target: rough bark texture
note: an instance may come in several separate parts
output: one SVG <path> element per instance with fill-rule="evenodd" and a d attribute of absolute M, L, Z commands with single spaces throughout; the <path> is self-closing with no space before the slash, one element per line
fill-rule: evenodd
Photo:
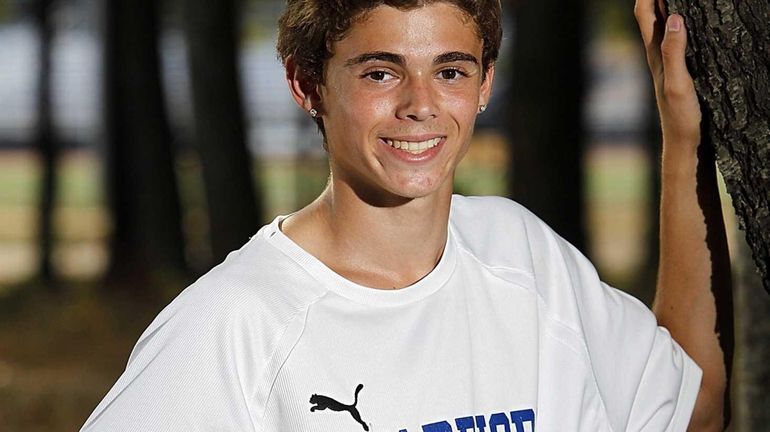
<path fill-rule="evenodd" d="M 740 228 L 745 232 L 745 237 L 759 275 L 754 270 L 744 244 L 739 248 L 737 259 L 739 276 L 736 286 L 736 350 L 733 393 L 735 401 L 733 424 L 736 431 L 765 430 L 770 417 L 766 408 L 770 402 L 767 391 L 770 381 L 770 332 L 766 323 L 770 300 L 765 296 L 757 296 L 761 282 L 770 291 L 770 182 L 770 74 L 770 4 L 765 0 L 668 0 L 669 12 L 684 15 L 687 24 L 689 42 L 687 60 L 704 112 L 703 125 L 704 139 L 715 147 L 718 164 L 733 202 Z"/>
<path fill-rule="evenodd" d="M 194 126 L 195 132 L 194 143 L 201 158 L 209 220 L 209 230 L 214 263 L 222 261 L 229 252 L 242 246 L 261 224 L 260 200 L 256 194 L 251 169 L 251 156 L 247 148 L 243 112 L 240 92 L 237 49 L 238 45 L 237 4 L 236 0 L 186 0 L 184 4 L 185 31 L 188 47 L 195 121 Z"/>
<path fill-rule="evenodd" d="M 766 0 L 668 0 L 669 13 L 678 13 L 684 16 L 687 24 L 689 42 L 687 60 L 704 112 L 705 129 L 716 147 L 718 163 L 736 210 L 740 228 L 745 231 L 747 241 L 766 290 L 770 292 L 770 28 L 770 3 Z"/>
<path fill-rule="evenodd" d="M 553 0 L 511 1 L 515 24 L 512 59 L 513 71 L 511 79 L 512 97 L 507 124 L 511 127 L 511 172 L 509 176 L 509 194 L 540 217 L 566 239 L 585 252 L 585 238 L 583 201 L 583 152 L 584 146 L 582 116 L 582 105 L 584 90 L 583 39 L 584 17 L 584 2 Z"/>
<path fill-rule="evenodd" d="M 181 227 L 180 207 L 177 191 L 171 137 L 161 88 L 159 59 L 157 47 L 157 3 L 152 0 L 110 0 L 104 4 L 105 22 L 104 64 L 106 165 L 109 203 L 113 224 L 111 243 L 111 266 L 108 277 L 118 285 L 129 288 L 135 293 L 153 294 L 162 283 L 183 275 L 186 270 Z"/>

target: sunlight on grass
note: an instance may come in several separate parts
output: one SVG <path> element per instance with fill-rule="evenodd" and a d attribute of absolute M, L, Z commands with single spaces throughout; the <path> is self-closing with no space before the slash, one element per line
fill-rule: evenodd
<path fill-rule="evenodd" d="M 649 218 L 650 212 L 649 203 L 650 178 L 644 149 L 630 145 L 602 145 L 594 148 L 585 155 L 586 186 L 585 197 L 586 216 L 590 234 L 589 239 L 589 248 L 592 260 L 603 277 L 621 285 L 628 285 L 630 277 L 638 271 L 646 255 L 646 233 L 650 227 Z"/>

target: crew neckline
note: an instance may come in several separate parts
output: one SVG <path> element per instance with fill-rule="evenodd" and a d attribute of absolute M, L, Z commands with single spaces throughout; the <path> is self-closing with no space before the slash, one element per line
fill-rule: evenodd
<path fill-rule="evenodd" d="M 424 277 L 413 284 L 403 288 L 392 290 L 374 288 L 355 283 L 335 272 L 316 257 L 303 249 L 280 230 L 280 223 L 290 215 L 279 215 L 261 232 L 264 239 L 300 265 L 314 278 L 320 282 L 329 290 L 352 301 L 363 304 L 378 306 L 395 306 L 418 301 L 432 294 L 445 285 L 454 270 L 456 262 L 456 245 L 450 223 L 447 228 L 447 238 L 442 255 L 436 267 Z"/>

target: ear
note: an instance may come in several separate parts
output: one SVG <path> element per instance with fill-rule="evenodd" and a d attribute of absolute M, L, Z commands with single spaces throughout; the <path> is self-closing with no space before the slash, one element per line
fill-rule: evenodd
<path fill-rule="evenodd" d="M 480 88 L 479 101 L 479 105 L 488 105 L 491 94 L 492 86 L 494 78 L 495 70 L 494 64 L 491 64 L 487 69 L 484 79 L 481 84 Z"/>
<path fill-rule="evenodd" d="M 288 57 L 285 63 L 286 75 L 286 80 L 293 98 L 301 109 L 308 112 L 312 107 L 320 111 L 320 98 L 315 84 L 311 78 L 303 71 L 298 66 L 292 57 Z"/>

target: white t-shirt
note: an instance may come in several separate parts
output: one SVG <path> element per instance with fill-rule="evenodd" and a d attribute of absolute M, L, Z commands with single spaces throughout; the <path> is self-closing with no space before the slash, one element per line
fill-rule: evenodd
<path fill-rule="evenodd" d="M 372 289 L 347 281 L 295 244 L 279 230 L 280 216 L 227 259 L 184 291 L 152 321 L 134 348 L 125 371 L 84 425 L 83 431 L 446 432 L 685 431 L 700 384 L 701 371 L 641 302 L 600 282 L 593 267 L 581 254 L 520 205 L 506 199 L 453 196 L 445 251 L 436 269 L 412 286 L 392 291 Z"/>

